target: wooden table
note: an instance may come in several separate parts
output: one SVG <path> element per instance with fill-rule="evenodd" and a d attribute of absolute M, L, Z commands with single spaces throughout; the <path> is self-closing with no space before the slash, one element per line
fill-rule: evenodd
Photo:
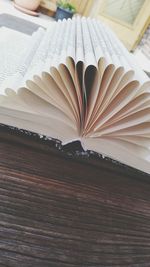
<path fill-rule="evenodd" d="M 0 131 L 0 267 L 6 266 L 13 267 L 105 267 L 120 266 L 143 267 L 150 266 L 150 176 L 125 167 L 109 160 L 100 157 L 91 153 L 75 152 L 77 149 L 67 147 L 62 148 L 60 142 L 42 140 L 35 135 L 30 136 L 1 126 Z"/>

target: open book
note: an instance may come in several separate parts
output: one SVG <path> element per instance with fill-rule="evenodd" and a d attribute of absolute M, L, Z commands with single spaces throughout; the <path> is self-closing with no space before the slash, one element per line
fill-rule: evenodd
<path fill-rule="evenodd" d="M 16 69 L 14 73 L 6 75 L 1 81 L 0 86 L 0 123 L 9 125 L 35 132 L 59 139 L 65 144 L 76 140 L 80 140 L 82 145 L 85 150 L 92 150 L 112 158 L 123 163 L 141 170 L 150 173 L 150 81 L 143 71 L 138 68 L 132 57 L 122 44 L 116 37 L 113 32 L 100 22 L 95 19 L 74 17 L 72 20 L 67 20 L 52 23 L 46 31 L 40 29 L 37 33 L 32 36 L 29 46 L 19 65 Z"/>

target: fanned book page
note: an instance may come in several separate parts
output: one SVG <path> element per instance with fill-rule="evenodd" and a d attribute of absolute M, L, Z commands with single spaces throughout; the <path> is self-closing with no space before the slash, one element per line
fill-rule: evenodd
<path fill-rule="evenodd" d="M 0 88 L 0 123 L 2 123 L 42 134 L 59 139 L 65 144 L 76 140 L 80 140 L 85 150 L 93 150 L 125 164 L 136 168 L 150 174 L 150 80 L 146 75 L 134 62 L 132 57 L 117 38 L 112 31 L 96 19 L 74 17 L 72 20 L 71 19 L 55 22 L 46 30 L 32 36 L 32 40 L 33 46 L 28 47 L 27 57 L 22 59 L 22 64 L 17 70 L 17 74 L 22 76 L 13 87 L 13 85 L 5 88 Z"/>

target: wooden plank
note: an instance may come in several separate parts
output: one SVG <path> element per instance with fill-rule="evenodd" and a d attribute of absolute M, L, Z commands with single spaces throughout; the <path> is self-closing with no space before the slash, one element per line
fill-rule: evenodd
<path fill-rule="evenodd" d="M 46 0 L 42 0 L 40 4 L 39 11 L 49 16 L 54 17 L 56 10 L 56 3 L 53 1 Z"/>
<path fill-rule="evenodd" d="M 112 162 L 94 156 L 89 158 L 70 156 L 67 149 L 65 147 L 63 154 L 60 150 L 60 142 L 54 147 L 54 141 L 47 142 L 37 138 L 37 136 L 26 136 L 23 134 L 13 134 L 13 131 L 8 131 L 1 127 L 0 136 L 0 266 L 23 267 L 66 267 L 89 266 L 93 267 L 116 266 L 138 266 L 142 267 L 149 266 L 150 258 L 150 177 L 132 169 L 128 170 L 121 165 L 117 165 Z"/>

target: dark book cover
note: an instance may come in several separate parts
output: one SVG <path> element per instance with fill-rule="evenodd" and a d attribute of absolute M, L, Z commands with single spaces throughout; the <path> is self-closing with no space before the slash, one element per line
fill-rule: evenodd
<path fill-rule="evenodd" d="M 104 166 L 109 169 L 110 167 L 110 171 L 118 171 L 125 172 L 129 175 L 137 177 L 145 177 L 150 178 L 150 175 L 141 171 L 119 162 L 115 160 L 98 153 L 90 150 L 84 151 L 84 150 L 80 142 L 81 141 L 77 141 L 64 145 L 63 146 L 61 141 L 44 135 L 42 135 L 22 129 L 18 129 L 18 128 L 2 124 L 0 124 L 0 136 L 1 140 L 2 138 L 9 141 L 19 143 L 23 145 L 31 147 L 36 148 L 43 151 L 58 154 L 56 155 L 66 157 L 69 159 L 78 160 L 82 162 L 87 162 L 93 165 L 100 166 Z"/>

